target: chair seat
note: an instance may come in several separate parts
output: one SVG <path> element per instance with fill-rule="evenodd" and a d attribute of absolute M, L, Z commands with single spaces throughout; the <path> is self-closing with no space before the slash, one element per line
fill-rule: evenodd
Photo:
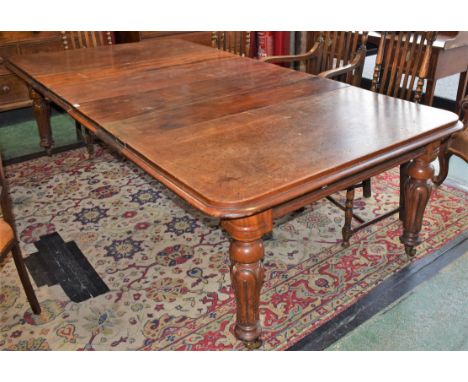
<path fill-rule="evenodd" d="M 0 253 L 4 251 L 7 247 L 10 243 L 11 244 L 14 239 L 14 232 L 11 226 L 7 223 L 1 217 L 0 220 Z"/>
<path fill-rule="evenodd" d="M 450 149 L 449 147 L 450 152 L 462 158 L 467 162 L 468 162 L 468 130 L 463 130 L 463 131 L 456 133 L 452 136 L 452 140 L 450 144 Z"/>

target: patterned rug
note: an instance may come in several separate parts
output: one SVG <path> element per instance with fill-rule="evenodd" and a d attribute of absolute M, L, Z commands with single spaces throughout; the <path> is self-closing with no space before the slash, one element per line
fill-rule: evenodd
<path fill-rule="evenodd" d="M 234 339 L 235 307 L 229 276 L 228 237 L 218 226 L 218 221 L 200 214 L 132 164 L 97 146 L 97 158 L 87 161 L 84 148 L 9 166 L 7 172 L 11 186 L 21 244 L 26 255 L 35 252 L 34 243 L 42 235 L 57 231 L 66 242 L 75 241 L 111 291 L 81 303 L 72 303 L 59 286 L 42 287 L 36 291 L 44 312 L 39 316 L 32 315 L 10 257 L 0 265 L 0 349 L 103 350 L 244 350 L 243 345 Z M 340 244 L 343 212 L 325 199 L 275 223 L 273 238 L 265 243 L 266 282 L 263 288 L 261 310 L 263 350 L 284 350 L 351 305 L 385 279 L 409 263 L 398 238 L 401 232 L 401 224 L 395 215 L 361 231 L 352 238 L 350 247 L 344 250 Z M 432 252 L 454 237 L 468 230 L 468 193 L 444 186 L 434 191 L 427 210 L 422 235 L 424 240 L 417 250 L 419 258 Z M 381 214 L 398 205 L 398 171 L 391 171 L 373 179 L 373 198 L 364 199 L 357 195 L 356 212 L 365 218 Z"/>

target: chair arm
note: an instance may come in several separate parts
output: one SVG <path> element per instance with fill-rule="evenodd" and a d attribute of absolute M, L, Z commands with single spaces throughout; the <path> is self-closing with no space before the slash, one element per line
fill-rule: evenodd
<path fill-rule="evenodd" d="M 357 66 L 356 64 L 349 64 L 341 67 L 322 72 L 318 74 L 319 77 L 332 79 L 338 76 L 352 72 Z"/>
<path fill-rule="evenodd" d="M 327 78 L 331 79 L 341 75 L 349 73 L 359 66 L 363 65 L 365 58 L 366 53 L 365 48 L 359 49 L 356 55 L 352 61 L 348 64 L 343 66 L 320 73 L 319 74 L 320 77 Z M 354 84 L 357 85 L 359 84 Z"/>
<path fill-rule="evenodd" d="M 280 62 L 294 62 L 308 60 L 314 57 L 317 52 L 318 48 L 320 47 L 323 42 L 322 40 L 316 42 L 312 48 L 307 52 L 302 54 L 294 55 L 273 56 L 261 58 L 261 61 L 269 63 Z"/>
<path fill-rule="evenodd" d="M 261 61 L 269 63 L 282 62 L 290 62 L 305 61 L 310 59 L 310 58 L 314 55 L 309 52 L 303 54 L 297 55 L 272 56 L 266 57 L 261 58 Z"/>

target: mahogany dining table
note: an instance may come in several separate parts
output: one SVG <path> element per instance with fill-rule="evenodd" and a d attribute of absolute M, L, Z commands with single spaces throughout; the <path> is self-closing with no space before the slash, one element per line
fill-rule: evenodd
<path fill-rule="evenodd" d="M 261 331 L 259 303 L 264 274 L 262 263 L 264 255 L 263 236 L 271 232 L 273 220 L 320 199 L 394 167 L 400 166 L 400 203 L 403 228 L 400 239 L 408 255 L 412 256 L 418 243 L 424 211 L 431 192 L 432 165 L 442 141 L 463 127 L 456 114 L 378 94 L 352 86 L 185 41 L 168 39 L 77 50 L 10 57 L 6 66 L 28 84 L 35 114 L 45 143 L 52 144 L 49 119 L 49 102 L 55 103 L 105 143 L 137 165 L 180 197 L 204 213 L 220 219 L 220 224 L 230 236 L 231 279 L 237 304 L 235 335 L 250 348 L 259 347 Z"/>

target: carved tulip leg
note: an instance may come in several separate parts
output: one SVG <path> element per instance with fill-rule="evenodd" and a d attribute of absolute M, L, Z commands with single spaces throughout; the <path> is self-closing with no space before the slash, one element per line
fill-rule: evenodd
<path fill-rule="evenodd" d="M 40 146 L 44 148 L 49 156 L 51 153 L 51 149 L 53 145 L 52 133 L 51 129 L 50 120 L 50 104 L 45 100 L 43 96 L 34 89 L 30 87 L 29 90 L 30 97 L 33 103 L 33 110 L 36 120 L 38 127 L 40 139 Z"/>
<path fill-rule="evenodd" d="M 264 271 L 262 263 L 264 251 L 262 236 L 272 230 L 272 219 L 271 210 L 260 214 L 245 218 L 229 220 L 223 220 L 222 225 L 231 236 L 230 252 L 231 266 L 231 279 L 235 294 L 237 306 L 237 315 L 235 331 L 236 336 L 245 343 L 246 346 L 251 349 L 258 348 L 261 344 L 260 338 L 261 330 L 259 319 L 259 313 L 260 293 L 264 278 Z"/>
<path fill-rule="evenodd" d="M 237 307 L 237 321 L 235 329 L 236 336 L 243 341 L 250 348 L 258 348 L 261 344 L 259 339 L 261 332 L 261 328 L 259 320 L 259 308 L 260 292 L 264 278 L 264 271 L 262 263 L 264 252 L 262 239 L 251 242 L 244 242 L 233 240 L 230 246 L 231 268 L 231 279 L 233 284 L 236 297 Z"/>
<path fill-rule="evenodd" d="M 403 235 L 399 238 L 405 247 L 405 251 L 408 256 L 412 256 L 416 253 L 414 247 L 420 243 L 419 233 L 421 229 L 425 209 L 431 194 L 432 187 L 429 181 L 433 178 L 434 170 L 430 163 L 437 155 L 437 151 L 430 147 L 426 153 L 412 161 L 408 167 L 408 177 L 406 180 L 404 188 L 404 211 L 405 209 L 403 224 L 404 228 Z"/>

